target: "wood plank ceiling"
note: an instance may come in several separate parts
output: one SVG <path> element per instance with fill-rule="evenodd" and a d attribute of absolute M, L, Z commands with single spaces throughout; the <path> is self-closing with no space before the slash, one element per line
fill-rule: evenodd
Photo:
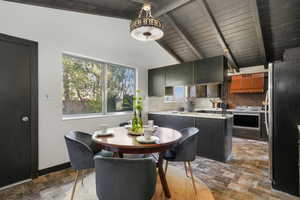
<path fill-rule="evenodd" d="M 229 63 L 235 68 L 259 65 L 265 65 L 268 61 L 281 60 L 285 49 L 300 46 L 300 11 L 300 0 L 208 0 L 150 0 L 153 5 L 153 15 L 160 18 L 166 25 L 165 30 L 165 35 L 158 43 L 162 46 L 180 62 L 189 61 L 220 55 L 224 55 L 228 57 Z M 136 17 L 141 5 L 142 0 L 6 0 L 11 2 L 23 3 L 87 13 L 128 19 L 132 19 Z"/>

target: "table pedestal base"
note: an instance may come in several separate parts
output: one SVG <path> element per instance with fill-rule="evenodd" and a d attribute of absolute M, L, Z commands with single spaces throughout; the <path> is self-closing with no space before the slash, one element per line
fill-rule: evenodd
<path fill-rule="evenodd" d="M 166 197 L 169 198 L 171 197 L 170 191 L 168 185 L 164 171 L 163 166 L 163 154 L 165 153 L 161 153 L 160 152 L 157 166 L 158 168 L 158 172 L 160 179 L 161 184 Z"/>

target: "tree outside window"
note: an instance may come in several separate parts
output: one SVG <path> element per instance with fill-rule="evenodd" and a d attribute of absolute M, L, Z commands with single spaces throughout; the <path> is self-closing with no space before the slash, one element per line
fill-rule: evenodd
<path fill-rule="evenodd" d="M 64 89 L 63 98 L 63 115 L 84 114 L 105 114 L 108 112 L 117 112 L 132 111 L 133 109 L 132 103 L 135 92 L 135 69 L 118 65 L 106 63 L 84 58 L 63 54 L 63 65 L 64 69 L 63 78 L 63 85 Z"/>
<path fill-rule="evenodd" d="M 132 111 L 133 109 L 133 97 L 135 94 L 135 70 L 131 68 L 123 67 L 119 67 L 121 66 L 110 64 L 112 65 L 108 65 L 107 72 L 107 112 L 117 112 Z"/>

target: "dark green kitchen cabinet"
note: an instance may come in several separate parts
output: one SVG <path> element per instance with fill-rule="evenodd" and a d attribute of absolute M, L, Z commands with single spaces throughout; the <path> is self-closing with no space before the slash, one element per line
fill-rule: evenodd
<path fill-rule="evenodd" d="M 195 118 L 195 127 L 199 129 L 198 142 L 198 155 L 204 157 L 223 162 L 226 162 L 230 157 L 232 150 L 232 126 L 233 120 L 232 118 L 224 119 L 217 119 L 199 118 Z"/>
<path fill-rule="evenodd" d="M 200 60 L 194 62 L 194 76 L 195 82 L 196 84 L 213 83 L 222 83 L 224 80 L 225 59 L 225 57 L 223 56 L 216 56 L 218 57 L 213 57 Z"/>
<path fill-rule="evenodd" d="M 226 162 L 230 159 L 232 150 L 232 132 L 233 118 L 225 118 L 220 119 L 199 117 L 185 116 L 176 115 L 158 114 L 151 113 L 147 115 L 149 120 L 154 120 L 154 124 L 160 127 L 165 127 L 174 129 L 179 131 L 184 128 L 195 127 L 199 129 L 199 133 L 197 137 L 197 153 L 199 156 L 215 160 L 222 162 Z"/>
<path fill-rule="evenodd" d="M 194 78 L 193 74 L 194 70 L 194 63 L 192 62 L 186 62 L 188 63 L 183 63 L 171 66 L 166 67 L 165 72 L 166 82 L 166 86 L 179 86 L 190 85 L 194 83 Z"/>
<path fill-rule="evenodd" d="M 164 96 L 165 82 L 165 69 L 163 68 L 158 68 L 156 69 L 150 69 L 148 72 L 148 95 L 151 96 L 156 96 L 160 97 Z"/>
<path fill-rule="evenodd" d="M 216 56 L 218 57 L 213 57 L 191 62 L 182 63 L 170 66 L 163 67 L 149 70 L 148 73 L 148 92 L 149 96 L 156 96 L 160 97 L 165 95 L 165 87 L 183 86 L 197 84 L 219 83 L 223 83 L 225 74 L 224 72 L 226 68 L 226 58 L 223 56 Z"/>

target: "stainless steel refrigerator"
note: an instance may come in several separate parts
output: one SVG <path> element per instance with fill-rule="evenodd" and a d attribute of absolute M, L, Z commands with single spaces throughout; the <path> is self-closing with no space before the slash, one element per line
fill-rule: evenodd
<path fill-rule="evenodd" d="M 269 88 L 266 97 L 267 104 L 265 110 L 266 119 L 266 124 L 269 140 L 270 175 L 273 189 L 283 191 L 295 195 L 299 195 L 299 169 L 298 162 L 299 158 L 298 143 L 298 135 L 299 135 L 297 127 L 300 123 L 300 60 L 296 61 L 275 62 L 269 65 Z"/>

